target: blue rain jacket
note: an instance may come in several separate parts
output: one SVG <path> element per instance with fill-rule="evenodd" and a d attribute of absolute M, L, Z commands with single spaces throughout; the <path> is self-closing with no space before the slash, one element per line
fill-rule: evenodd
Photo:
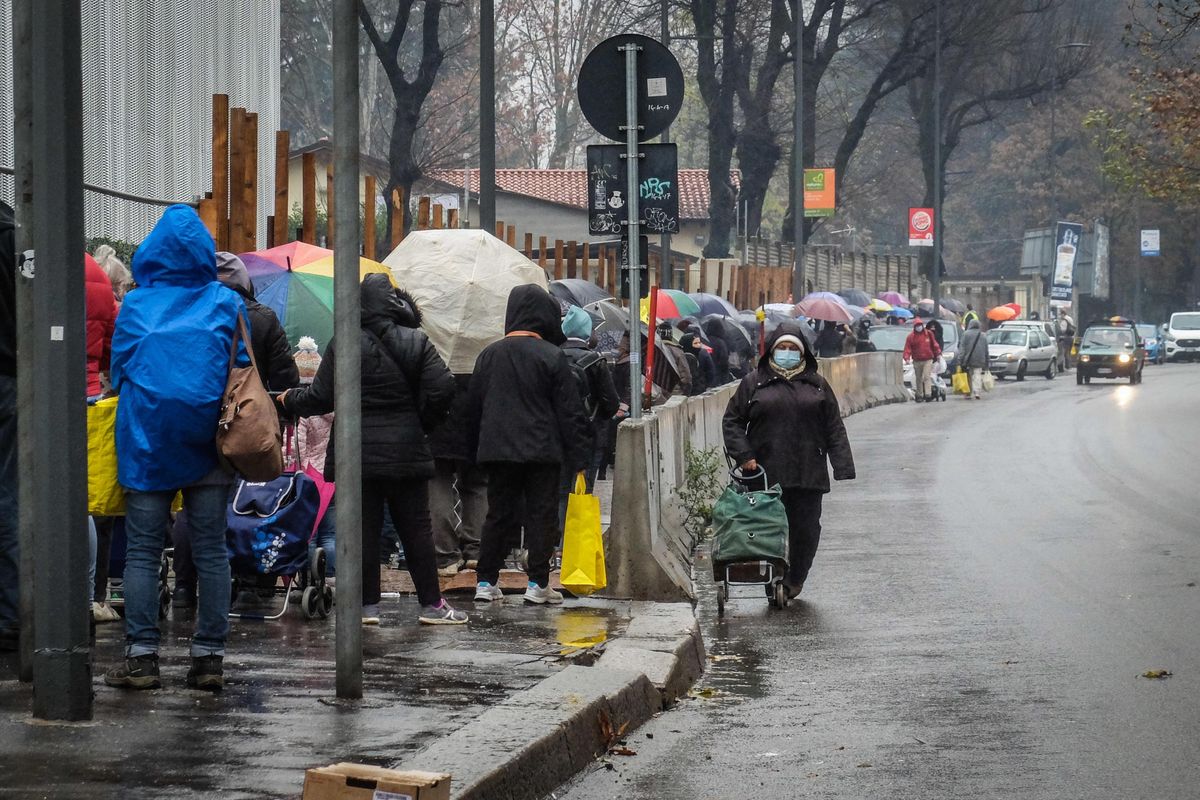
<path fill-rule="evenodd" d="M 240 295 L 217 282 L 214 241 L 195 212 L 186 205 L 170 206 L 134 255 L 131 272 L 138 287 L 125 297 L 112 340 L 111 376 L 114 389 L 120 394 L 116 430 L 119 484 L 135 491 L 175 490 L 196 483 L 218 465 L 215 437 L 221 398 L 227 380 L 230 349 L 239 313 L 246 313 Z M 239 346 L 239 365 L 249 363 L 243 346 Z"/>

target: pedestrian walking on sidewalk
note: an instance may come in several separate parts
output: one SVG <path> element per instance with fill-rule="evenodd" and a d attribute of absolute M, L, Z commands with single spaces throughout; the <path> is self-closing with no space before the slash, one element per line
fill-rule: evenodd
<path fill-rule="evenodd" d="M 195 689 L 218 690 L 224 687 L 223 658 L 229 627 L 230 571 L 225 535 L 226 504 L 231 477 L 218 463 L 215 435 L 230 364 L 231 345 L 245 305 L 237 293 L 218 283 L 213 239 L 194 210 L 181 204 L 169 207 L 135 254 L 132 273 L 137 287 L 125 297 L 112 339 L 111 386 L 120 396 L 116 425 L 118 481 L 126 489 L 126 557 L 124 581 L 126 661 L 105 674 L 105 683 L 119 688 L 148 689 L 160 687 L 158 598 L 161 557 L 167 542 L 172 500 L 180 490 L 192 533 L 193 554 L 198 580 L 198 607 L 187 684 Z M 249 364 L 248 355 L 239 347 L 237 364 Z"/>
<path fill-rule="evenodd" d="M 478 566 L 480 538 L 487 511 L 487 471 L 474 464 L 467 443 L 467 405 L 471 380 L 471 374 L 454 375 L 457 391 L 448 416 L 429 436 L 435 467 L 435 475 L 430 484 L 430 503 L 434 539 L 440 576 L 453 577 L 462 569 L 476 570 Z"/>
<path fill-rule="evenodd" d="M 538 285 L 522 285 L 513 289 L 508 298 L 504 339 L 485 348 L 476 362 L 468 403 L 468 443 L 477 463 L 489 469 L 488 512 L 482 536 L 476 600 L 490 602 L 504 599 L 497 582 L 508 542 L 514 540 L 524 524 L 526 546 L 529 552 L 526 602 L 560 604 L 563 596 L 549 586 L 550 561 L 558 536 L 557 512 L 560 475 L 564 469 L 575 475 L 585 470 L 588 461 L 590 430 L 569 357 L 559 348 L 564 342 L 558 302 Z"/>
<path fill-rule="evenodd" d="M 380 540 L 385 504 L 397 528 L 421 607 L 419 622 L 426 624 L 465 624 L 468 615 L 452 608 L 441 595 L 431 531 L 427 485 L 434 472 L 432 454 L 424 431 L 441 421 L 453 400 L 454 379 L 423 331 L 419 330 L 420 312 L 412 298 L 394 290 L 387 275 L 371 274 L 361 281 L 361 328 L 358 340 L 342 350 L 342 356 L 361 358 L 361 452 L 355 455 L 362 461 L 362 584 L 363 624 L 374 625 L 380 623 Z M 334 412 L 334 380 L 338 343 L 336 339 L 329 344 L 311 386 L 286 391 L 278 400 L 288 413 L 302 418 Z M 334 482 L 337 456 L 332 440 L 326 450 L 325 479 Z"/>
<path fill-rule="evenodd" d="M 780 485 L 789 525 L 789 573 L 785 581 L 791 599 L 802 591 L 820 542 L 822 497 L 831 490 L 827 463 L 832 464 L 835 481 L 855 479 L 853 455 L 842 420 L 838 401 L 826 380 L 818 372 L 818 360 L 805 345 L 798 323 L 784 321 L 771 335 L 757 369 L 744 378 L 729 403 L 722 422 L 726 453 L 748 474 L 762 467 L 770 483 Z"/>
<path fill-rule="evenodd" d="M 908 335 L 903 351 L 903 360 L 912 362 L 914 367 L 914 388 L 917 402 L 933 401 L 932 390 L 933 363 L 941 356 L 941 349 L 933 333 L 927 329 L 923 321 L 918 319 L 913 326 L 913 332 Z"/>
<path fill-rule="evenodd" d="M 978 319 L 973 319 L 968 324 L 967 330 L 963 334 L 959 347 L 958 365 L 962 367 L 968 376 L 969 386 L 970 391 L 966 397 L 980 399 L 983 383 L 983 372 L 989 368 L 989 358 L 987 338 L 983 333 Z"/>

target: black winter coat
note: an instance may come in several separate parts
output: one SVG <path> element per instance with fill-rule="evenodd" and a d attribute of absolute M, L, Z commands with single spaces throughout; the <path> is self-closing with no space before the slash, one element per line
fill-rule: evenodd
<path fill-rule="evenodd" d="M 16 376 L 16 328 L 15 281 L 16 277 L 15 234 L 15 225 L 13 211 L 8 205 L 0 202 L 0 375 Z"/>
<path fill-rule="evenodd" d="M 829 492 L 830 486 L 827 461 L 832 464 L 836 481 L 855 478 L 855 465 L 837 399 L 825 379 L 817 373 L 817 359 L 806 349 L 804 371 L 787 381 L 769 366 L 770 352 L 778 338 L 786 333 L 800 337 L 798 324 L 784 322 L 767 341 L 767 353 L 760 361 L 758 368 L 744 378 L 727 406 L 722 424 L 727 453 L 739 465 L 754 458 L 765 471 L 769 482 L 785 487 Z"/>
<path fill-rule="evenodd" d="M 218 277 L 221 282 L 241 295 L 246 305 L 252 350 L 260 378 L 268 391 L 280 392 L 299 386 L 299 373 L 290 349 L 286 333 L 275 312 L 255 299 L 254 287 L 244 263 L 235 255 L 223 252 L 218 254 Z"/>
<path fill-rule="evenodd" d="M 414 306 L 397 295 L 386 275 L 368 275 L 361 284 L 362 324 L 358 345 L 362 375 L 362 435 L 361 458 L 364 478 L 391 479 L 427 479 L 434 475 L 432 454 L 423 429 L 441 422 L 453 399 L 455 388 L 453 377 L 425 334 L 417 329 L 419 314 Z M 329 344 L 312 385 L 287 393 L 285 409 L 298 416 L 314 416 L 334 411 L 334 381 L 337 341 Z M 335 452 L 332 437 L 326 459 L 325 478 L 334 481 Z"/>
<path fill-rule="evenodd" d="M 562 464 L 574 471 L 585 469 L 591 446 L 591 432 L 567 356 L 559 347 L 565 340 L 561 331 L 559 305 L 547 291 L 536 285 L 522 285 L 511 290 L 506 311 L 505 338 L 485 348 L 478 358 L 471 381 L 468 408 L 468 442 L 478 464 L 507 462 L 516 463 Z"/>

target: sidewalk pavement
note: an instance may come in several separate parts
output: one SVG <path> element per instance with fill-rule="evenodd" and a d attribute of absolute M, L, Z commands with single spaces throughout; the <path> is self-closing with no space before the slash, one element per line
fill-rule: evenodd
<path fill-rule="evenodd" d="M 163 624 L 162 690 L 132 693 L 104 686 L 101 674 L 121 659 L 123 625 L 100 625 L 95 648 L 95 720 L 76 724 L 47 723 L 31 719 L 31 687 L 17 682 L 15 658 L 0 653 L 0 763 L 7 765 L 0 796 L 35 798 L 298 798 L 306 768 L 344 761 L 452 773 L 455 800 L 533 800 L 545 796 L 684 693 L 700 675 L 706 658 L 691 604 L 658 604 L 598 599 L 569 599 L 562 607 L 528 606 L 512 593 L 503 604 L 478 608 L 452 594 L 457 604 L 473 613 L 467 626 L 420 626 L 414 596 L 384 599 L 382 626 L 364 628 L 364 700 L 347 702 L 335 698 L 333 619 L 305 622 L 295 610 L 276 622 L 233 621 L 226 659 L 227 687 L 217 696 L 184 687 L 191 616 L 177 611 Z M 384 570 L 385 583 L 400 590 L 406 571 Z M 504 583 L 524 588 L 524 574 L 504 573 Z"/>

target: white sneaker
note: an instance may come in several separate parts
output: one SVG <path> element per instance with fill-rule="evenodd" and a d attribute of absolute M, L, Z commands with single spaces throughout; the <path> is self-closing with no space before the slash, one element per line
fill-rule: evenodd
<path fill-rule="evenodd" d="M 488 582 L 481 581 L 477 583 L 477 589 L 474 598 L 475 602 L 503 602 L 504 598 L 500 588 Z"/>
<path fill-rule="evenodd" d="M 549 587 L 543 588 L 531 581 L 528 585 L 524 598 L 525 602 L 535 604 L 545 604 L 558 605 L 563 603 L 563 595 L 557 591 Z"/>

